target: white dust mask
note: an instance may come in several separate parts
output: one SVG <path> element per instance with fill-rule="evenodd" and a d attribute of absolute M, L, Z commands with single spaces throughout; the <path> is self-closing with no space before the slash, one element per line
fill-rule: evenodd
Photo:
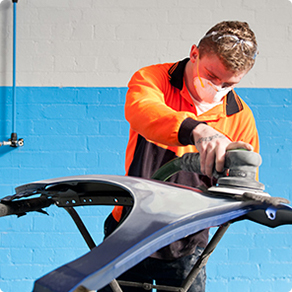
<path fill-rule="evenodd" d="M 229 93 L 228 92 L 232 90 L 232 87 L 222 88 L 213 84 L 212 82 L 204 78 L 202 78 L 198 76 L 194 78 L 194 85 L 196 89 L 197 93 L 203 102 L 212 103 L 216 103 L 220 102 L 225 95 Z"/>

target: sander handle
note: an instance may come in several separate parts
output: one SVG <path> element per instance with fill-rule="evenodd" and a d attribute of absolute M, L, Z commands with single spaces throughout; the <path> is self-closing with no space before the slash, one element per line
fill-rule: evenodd
<path fill-rule="evenodd" d="M 214 169 L 213 173 L 213 177 L 217 179 L 221 177 L 225 177 L 230 176 L 250 178 L 255 179 L 256 175 L 257 169 L 260 165 L 262 161 L 261 157 L 258 153 L 250 151 L 244 149 L 228 150 L 225 155 L 225 159 L 224 170 L 219 173 Z M 151 178 L 154 179 L 165 181 L 170 177 L 176 173 L 182 170 L 189 172 L 194 172 L 202 175 L 200 168 L 200 153 L 185 153 L 182 157 L 178 157 L 168 162 L 155 172 Z"/>

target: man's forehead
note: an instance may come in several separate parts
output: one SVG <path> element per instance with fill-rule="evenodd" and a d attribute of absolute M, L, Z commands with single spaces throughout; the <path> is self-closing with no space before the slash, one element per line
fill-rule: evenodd
<path fill-rule="evenodd" d="M 207 71 L 220 79 L 234 79 L 234 82 L 239 82 L 241 79 L 247 72 L 243 71 L 236 71 L 228 70 L 218 56 L 214 54 L 204 54 L 202 58 L 200 58 L 200 62 L 202 67 Z M 239 80 L 239 81 L 236 80 L 240 79 Z"/>

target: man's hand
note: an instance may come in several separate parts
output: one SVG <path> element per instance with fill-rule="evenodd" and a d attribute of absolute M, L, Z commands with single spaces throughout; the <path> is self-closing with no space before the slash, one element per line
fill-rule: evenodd
<path fill-rule="evenodd" d="M 200 154 L 200 158 L 201 172 L 211 178 L 214 167 L 214 163 L 217 172 L 222 172 L 224 167 L 225 158 L 225 154 L 227 150 L 243 148 L 247 150 L 252 151 L 253 149 L 252 145 L 241 141 L 237 142 L 232 142 L 225 136 L 211 127 L 205 124 L 200 124 L 193 130 L 193 134 L 195 145 Z"/>

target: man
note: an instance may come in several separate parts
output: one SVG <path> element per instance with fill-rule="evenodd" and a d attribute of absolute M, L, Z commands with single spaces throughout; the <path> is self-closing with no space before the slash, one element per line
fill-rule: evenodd
<path fill-rule="evenodd" d="M 142 69 L 135 73 L 129 83 L 125 107 L 126 118 L 130 124 L 130 135 L 126 155 L 126 167 L 127 175 L 151 178 L 154 172 L 171 159 L 180 156 L 188 152 L 200 152 L 201 172 L 205 175 L 199 175 L 194 173 L 180 172 L 169 179 L 172 182 L 195 187 L 200 186 L 210 187 L 216 182 L 211 177 L 214 166 L 219 173 L 223 169 L 225 152 L 231 149 L 244 148 L 251 151 L 259 152 L 259 141 L 254 119 L 251 111 L 235 92 L 234 88 L 253 66 L 257 52 L 257 45 L 254 33 L 250 29 L 247 23 L 235 21 L 224 21 L 211 28 L 201 40 L 198 46 L 192 45 L 189 58 L 176 63 L 154 65 Z M 204 230 L 173 243 L 163 248 L 122 275 L 120 279 L 139 282 L 151 282 L 155 280 L 157 285 L 165 285 L 180 286 L 207 244 L 208 238 L 208 230 Z M 115 207 L 105 224 L 105 232 L 106 236 L 110 234 L 121 220 L 125 217 L 128 210 L 122 207 Z M 206 269 L 202 269 L 189 291 L 205 291 Z M 123 291 L 144 291 L 143 289 L 123 287 Z"/>

